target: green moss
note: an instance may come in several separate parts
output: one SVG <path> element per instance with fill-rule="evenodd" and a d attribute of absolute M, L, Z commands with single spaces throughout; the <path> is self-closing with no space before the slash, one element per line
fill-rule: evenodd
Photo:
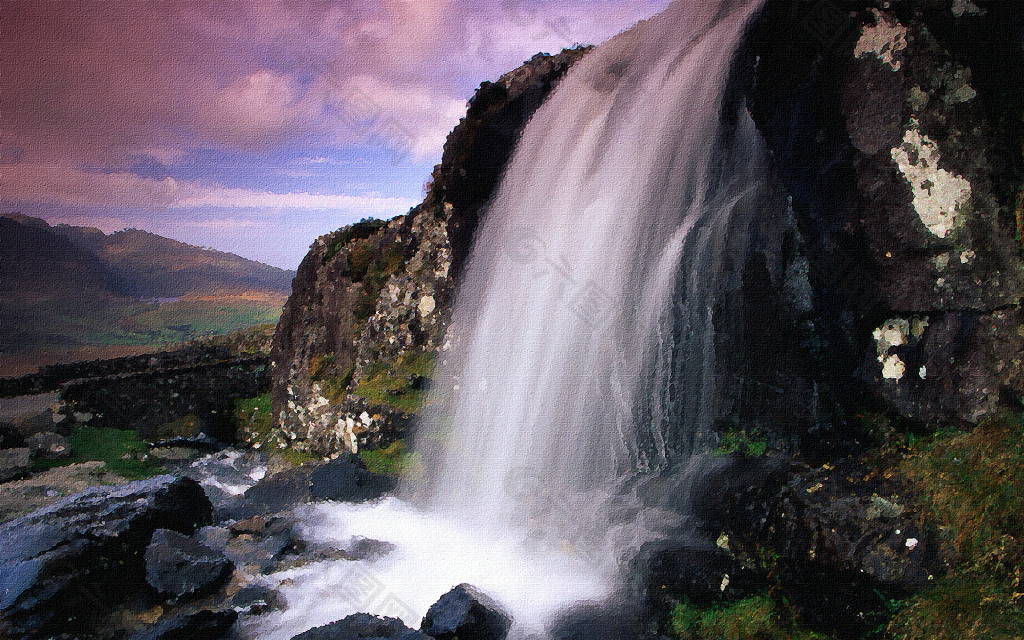
<path fill-rule="evenodd" d="M 1024 637 L 1024 622 L 1019 603 L 1020 594 L 1016 594 L 1011 586 L 999 580 L 970 580 L 953 576 L 941 580 L 932 588 L 911 600 L 910 604 L 895 617 L 888 630 L 891 637 L 897 640 L 1018 640 Z"/>
<path fill-rule="evenodd" d="M 721 435 L 721 439 L 718 446 L 712 454 L 717 455 L 724 455 L 732 453 L 739 453 L 745 456 L 758 457 L 765 455 L 768 448 L 768 443 L 764 436 L 757 429 L 743 430 L 737 430 L 730 428 Z"/>
<path fill-rule="evenodd" d="M 418 472 L 422 467 L 419 454 L 406 451 L 406 445 L 404 440 L 398 440 L 384 448 L 360 451 L 359 456 L 368 470 L 375 473 L 391 475 L 399 475 Z"/>
<path fill-rule="evenodd" d="M 285 448 L 276 453 L 289 465 L 293 467 L 297 467 L 307 462 L 318 461 L 323 458 L 312 453 L 291 448 Z"/>
<path fill-rule="evenodd" d="M 40 471 L 60 466 L 90 461 L 103 461 L 106 465 L 106 469 L 130 480 L 146 478 L 164 472 L 163 467 L 149 460 L 144 460 L 148 453 L 148 445 L 144 442 L 140 441 L 134 432 L 125 430 L 88 427 L 84 426 L 74 429 L 68 438 L 72 451 L 72 457 L 57 461 L 37 460 L 33 461 L 33 471 Z"/>
<path fill-rule="evenodd" d="M 809 640 L 828 637 L 810 631 L 799 626 L 788 609 L 780 608 L 768 595 L 757 595 L 733 602 L 706 608 L 695 607 L 688 602 L 679 603 L 671 612 L 670 624 L 676 635 L 683 640 Z"/>
<path fill-rule="evenodd" d="M 271 394 L 267 393 L 253 398 L 235 400 L 234 416 L 236 424 L 236 439 L 257 443 L 266 444 L 270 438 L 274 423 L 271 406 Z"/>
<path fill-rule="evenodd" d="M 433 352 L 411 351 L 399 356 L 393 363 L 381 362 L 375 363 L 366 369 L 354 392 L 372 403 L 389 407 L 406 412 L 416 412 L 421 408 L 427 391 L 413 388 L 413 380 L 417 377 L 429 377 L 433 368 L 435 357 Z"/>
<path fill-rule="evenodd" d="M 353 378 L 355 370 L 355 365 L 351 365 L 343 375 L 337 376 L 329 376 L 320 381 L 322 395 L 332 404 L 339 404 L 344 399 L 348 392 L 348 388 Z"/>

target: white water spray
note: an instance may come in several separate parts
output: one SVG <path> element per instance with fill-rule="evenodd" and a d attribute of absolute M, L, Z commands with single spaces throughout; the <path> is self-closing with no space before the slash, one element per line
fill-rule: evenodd
<path fill-rule="evenodd" d="M 371 563 L 346 562 L 289 572 L 288 611 L 261 625 L 261 637 L 280 639 L 358 611 L 400 616 L 414 628 L 431 602 L 457 583 L 471 582 L 505 605 L 515 618 L 517 635 L 541 631 L 554 615 L 578 601 L 605 599 L 616 588 L 620 564 L 645 542 L 679 529 L 686 496 L 672 496 L 673 510 L 655 507 L 645 486 L 686 465 L 713 418 L 717 402 L 712 309 L 724 291 L 738 289 L 739 270 L 728 266 L 729 256 L 743 256 L 755 239 L 764 187 L 764 149 L 742 105 L 724 105 L 729 69 L 747 23 L 762 0 L 679 0 L 659 15 L 610 40 L 579 61 L 529 123 L 476 238 L 450 330 L 455 347 L 443 355 L 430 412 L 415 442 L 427 468 L 426 481 L 405 488 L 409 502 L 392 499 L 372 505 L 319 505 L 310 516 L 312 535 L 343 545 L 358 535 L 393 542 L 396 550 Z M 339 598 L 356 571 L 386 596 L 378 603 Z"/>

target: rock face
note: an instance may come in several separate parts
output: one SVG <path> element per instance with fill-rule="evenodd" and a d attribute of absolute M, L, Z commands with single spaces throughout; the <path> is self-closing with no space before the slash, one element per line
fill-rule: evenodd
<path fill-rule="evenodd" d="M 469 584 L 460 584 L 445 594 L 429 608 L 421 623 L 420 631 L 438 640 L 504 640 L 512 624 L 512 620 L 495 601 Z"/>
<path fill-rule="evenodd" d="M 404 435 L 421 400 L 437 349 L 444 347 L 455 282 L 467 255 L 479 214 L 495 187 L 521 128 L 569 67 L 588 50 L 581 48 L 550 56 L 540 54 L 494 83 L 484 82 L 470 103 L 467 116 L 449 136 L 441 164 L 435 168 L 432 185 L 424 203 L 390 222 L 364 221 L 317 239 L 300 267 L 274 339 L 272 395 L 273 411 L 281 427 L 272 446 L 281 444 L 327 452 L 384 444 Z"/>
<path fill-rule="evenodd" d="M 11 637 L 40 638 L 63 632 L 74 633 L 88 628 L 99 617 L 129 597 L 146 589 L 143 554 L 154 532 L 161 528 L 187 533 L 211 521 L 211 505 L 199 485 L 191 479 L 159 476 L 154 478 L 114 487 L 96 487 L 4 524 L 0 526 L 0 618 L 3 630 Z"/>
<path fill-rule="evenodd" d="M 1021 18 L 1019 8 L 996 2 L 986 13 L 955 11 L 957 2 L 857 2 L 855 17 L 840 16 L 818 23 L 808 3 L 770 3 L 750 36 L 744 63 L 752 70 L 745 100 L 770 149 L 777 172 L 791 199 L 796 228 L 786 256 L 750 256 L 786 278 L 760 277 L 767 302 L 783 300 L 796 275 L 807 295 L 799 313 L 761 304 L 759 316 L 744 321 L 746 335 L 777 336 L 761 343 L 763 365 L 751 375 L 754 381 L 786 390 L 786 379 L 810 379 L 813 389 L 799 393 L 803 406 L 818 407 L 809 419 L 768 424 L 748 405 L 771 403 L 772 394 L 750 394 L 753 404 L 737 398 L 736 422 L 759 425 L 783 438 L 818 439 L 831 443 L 859 438 L 848 418 L 852 405 L 873 406 L 925 424 L 968 423 L 1024 397 L 1020 304 L 1024 271 L 1014 211 L 1021 168 L 1021 114 L 1011 112 L 1021 83 L 1006 73 L 1007 60 L 1022 60 L 1021 44 L 1009 26 Z M 780 39 L 776 34 L 791 31 L 795 37 Z"/>

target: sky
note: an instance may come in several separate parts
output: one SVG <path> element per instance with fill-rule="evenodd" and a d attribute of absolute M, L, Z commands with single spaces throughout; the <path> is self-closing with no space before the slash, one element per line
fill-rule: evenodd
<path fill-rule="evenodd" d="M 365 217 L 388 218 L 404 213 L 421 200 L 432 167 L 439 162 L 445 137 L 465 113 L 466 103 L 483 80 L 495 80 L 539 51 L 554 53 L 573 44 L 597 44 L 663 9 L 669 0 L 477 0 L 0 0 L 0 211 L 16 211 L 58 223 L 98 227 L 107 233 L 131 227 L 291 269 L 297 267 L 314 238 Z"/>

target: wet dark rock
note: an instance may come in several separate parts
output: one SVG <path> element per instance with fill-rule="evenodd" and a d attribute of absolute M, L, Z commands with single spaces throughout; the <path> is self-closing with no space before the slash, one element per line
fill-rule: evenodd
<path fill-rule="evenodd" d="M 145 627 L 130 636 L 129 640 L 220 640 L 228 637 L 238 616 L 237 612 L 231 609 L 216 611 L 206 610 L 168 617 Z"/>
<path fill-rule="evenodd" d="M 153 535 L 152 540 L 145 552 L 146 576 L 147 582 L 162 594 L 173 598 L 196 597 L 210 593 L 223 584 L 232 573 L 234 565 L 221 554 L 193 539 L 171 530 L 159 529 Z"/>
<path fill-rule="evenodd" d="M 230 602 L 232 607 L 240 609 L 244 615 L 262 615 L 272 610 L 284 609 L 285 603 L 279 592 L 264 585 L 253 584 L 243 588 L 233 595 Z"/>
<path fill-rule="evenodd" d="M 262 479 L 244 492 L 244 496 L 247 501 L 255 504 L 264 510 L 260 513 L 272 513 L 288 509 L 296 505 L 307 502 L 310 498 L 310 469 L 301 467 L 285 470 Z"/>
<path fill-rule="evenodd" d="M 34 457 L 49 460 L 57 460 L 70 457 L 73 453 L 70 444 L 66 438 L 54 432 L 40 432 L 29 436 L 26 440 L 26 444 Z"/>
<path fill-rule="evenodd" d="M 291 640 L 430 640 L 428 636 L 407 627 L 398 618 L 380 617 L 365 613 L 357 613 L 335 622 L 309 630 L 293 637 Z"/>
<path fill-rule="evenodd" d="M 359 537 L 353 540 L 346 551 L 349 558 L 353 560 L 362 560 L 371 559 L 384 556 L 391 552 L 396 548 L 394 544 L 384 541 L 377 540 Z"/>
<path fill-rule="evenodd" d="M 31 461 L 31 452 L 29 448 L 25 447 L 17 447 L 0 450 L 0 482 L 5 482 L 16 479 L 23 476 L 28 473 Z"/>
<path fill-rule="evenodd" d="M 575 605 L 559 615 L 550 625 L 548 633 L 552 640 L 590 640 L 596 638 L 611 640 L 655 640 L 656 636 L 645 632 L 644 618 L 635 609 L 609 603 L 588 603 Z"/>
<path fill-rule="evenodd" d="M 421 623 L 420 631 L 438 640 L 504 640 L 512 624 L 512 619 L 497 602 L 471 585 L 463 583 L 457 586 L 445 594 L 429 608 Z"/>
<path fill-rule="evenodd" d="M 393 491 L 396 485 L 395 479 L 368 471 L 357 462 L 345 457 L 341 457 L 319 466 L 311 474 L 312 496 L 313 500 L 330 500 L 346 502 L 360 502 L 378 498 L 388 492 Z"/>
<path fill-rule="evenodd" d="M 133 595 L 146 592 L 144 553 L 155 530 L 163 528 L 186 534 L 211 521 L 211 506 L 200 486 L 190 478 L 158 477 L 117 486 L 95 487 L 0 526 L 0 615 L 8 634 L 24 638 L 41 638 L 58 631 L 81 632 L 106 612 Z"/>
<path fill-rule="evenodd" d="M 301 538 L 294 532 L 292 519 L 277 517 L 264 520 L 264 526 L 257 531 L 247 527 L 252 532 L 239 532 L 224 546 L 224 554 L 240 567 L 252 569 L 265 573 L 275 570 L 280 562 L 287 554 L 300 551 L 304 548 Z"/>
<path fill-rule="evenodd" d="M 744 566 L 742 562 L 727 551 L 710 543 L 695 541 L 660 541 L 644 544 L 634 562 L 634 574 L 640 579 L 633 589 L 639 588 L 639 594 L 644 600 L 661 609 L 670 610 L 673 603 L 685 598 L 699 606 L 709 606 L 718 602 L 732 600 L 752 595 L 765 585 L 763 576 Z"/>
<path fill-rule="evenodd" d="M 216 517 L 218 521 L 233 520 L 244 520 L 258 516 L 289 510 L 295 506 L 310 501 L 310 476 L 312 469 L 308 467 L 300 467 L 281 471 L 263 478 L 249 488 L 242 494 L 227 497 L 217 504 Z"/>

